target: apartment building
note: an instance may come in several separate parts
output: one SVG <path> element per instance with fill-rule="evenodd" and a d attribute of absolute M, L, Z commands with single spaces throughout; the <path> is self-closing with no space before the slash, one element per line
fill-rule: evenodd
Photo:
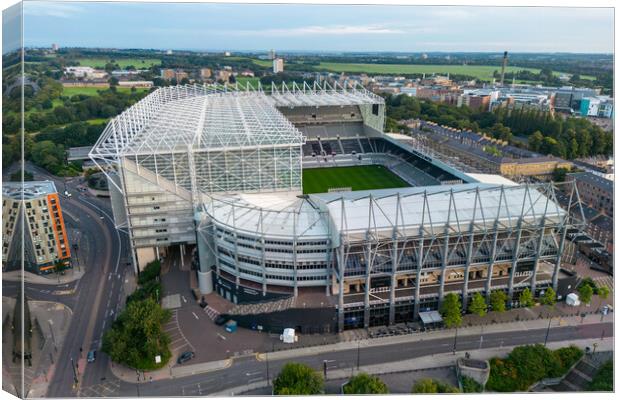
<path fill-rule="evenodd" d="M 566 181 L 576 181 L 576 185 L 579 191 L 582 202 L 600 212 L 605 213 L 608 217 L 613 217 L 613 181 L 601 177 L 589 172 L 582 172 L 578 173 L 567 174 Z"/>
<path fill-rule="evenodd" d="M 22 242 L 24 249 L 24 269 L 31 272 L 40 274 L 53 272 L 57 262 L 62 261 L 66 267 L 70 267 L 70 248 L 59 199 L 55 185 L 50 181 L 35 181 L 33 182 L 9 182 L 3 183 L 2 190 L 3 203 L 2 214 L 3 228 L 2 258 L 3 270 L 21 269 L 21 257 Z"/>

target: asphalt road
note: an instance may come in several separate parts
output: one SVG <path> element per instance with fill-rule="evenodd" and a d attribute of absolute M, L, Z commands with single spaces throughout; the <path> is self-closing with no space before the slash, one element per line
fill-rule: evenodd
<path fill-rule="evenodd" d="M 126 235 L 115 228 L 110 207 L 109 200 L 96 198 L 81 193 L 77 189 L 82 182 L 77 178 L 64 180 L 51 175 L 47 171 L 27 163 L 26 170 L 33 172 L 36 180 L 53 180 L 56 186 L 67 225 L 75 227 L 79 232 L 79 244 L 78 255 L 80 264 L 86 271 L 81 280 L 61 285 L 43 285 L 26 283 L 25 294 L 35 300 L 57 301 L 67 305 L 73 310 L 73 317 L 62 347 L 56 357 L 55 371 L 47 392 L 47 397 L 69 397 L 76 396 L 77 392 L 73 384 L 72 358 L 76 364 L 81 357 L 86 367 L 80 381 L 81 385 L 92 385 L 108 372 L 108 360 L 106 355 L 99 351 L 95 362 L 86 364 L 85 359 L 89 349 L 99 349 L 103 333 L 110 325 L 120 309 L 123 284 L 126 271 L 132 267 L 127 265 L 128 243 Z M 18 282 L 2 282 L 5 295 L 16 293 Z M 54 295 L 55 291 L 76 288 L 75 293 L 71 295 Z M 70 199 L 63 195 L 65 188 L 73 195 Z"/>
<path fill-rule="evenodd" d="M 114 391 L 105 395 L 121 397 L 136 396 L 197 396 L 210 394 L 246 384 L 267 379 L 267 368 L 272 379 L 286 362 L 291 361 L 304 363 L 319 371 L 323 370 L 323 361 L 328 359 L 328 378 L 330 369 L 351 369 L 357 366 L 358 355 L 357 348 L 325 354 L 303 356 L 290 360 L 280 360 L 272 362 L 259 361 L 253 356 L 236 359 L 231 367 L 222 370 L 170 380 L 163 380 L 137 384 L 121 381 Z M 361 347 L 359 354 L 359 365 L 363 366 L 410 359 L 435 354 L 451 352 L 454 346 L 454 337 L 419 342 L 408 345 L 399 344 L 371 347 Z M 468 350 L 539 343 L 544 343 L 546 329 L 484 334 L 481 342 L 480 335 L 457 337 L 456 351 L 461 352 Z M 551 328 L 548 342 L 591 338 L 600 339 L 601 335 L 613 338 L 613 323 L 605 323 L 579 326 L 571 326 Z"/>

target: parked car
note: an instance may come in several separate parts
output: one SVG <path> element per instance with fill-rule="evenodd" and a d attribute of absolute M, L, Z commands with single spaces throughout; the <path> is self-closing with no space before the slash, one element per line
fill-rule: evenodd
<path fill-rule="evenodd" d="M 184 363 L 189 361 L 194 358 L 195 354 L 195 353 L 191 351 L 186 351 L 188 352 L 183 352 L 178 358 L 177 362 L 179 363 L 177 364 L 184 364 Z"/>
<path fill-rule="evenodd" d="M 96 350 L 92 350 L 88 352 L 87 357 L 87 362 L 90 363 L 94 362 L 96 359 Z"/>

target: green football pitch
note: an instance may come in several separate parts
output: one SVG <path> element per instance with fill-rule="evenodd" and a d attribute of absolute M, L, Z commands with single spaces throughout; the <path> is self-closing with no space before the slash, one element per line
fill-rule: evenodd
<path fill-rule="evenodd" d="M 340 167 L 328 168 L 311 168 L 303 170 L 303 190 L 304 194 L 318 193 L 326 193 L 329 189 L 340 188 L 351 188 L 352 191 L 359 190 L 382 189 L 387 188 L 406 187 L 410 186 L 409 184 L 383 166 L 373 165 L 367 166 Z"/>

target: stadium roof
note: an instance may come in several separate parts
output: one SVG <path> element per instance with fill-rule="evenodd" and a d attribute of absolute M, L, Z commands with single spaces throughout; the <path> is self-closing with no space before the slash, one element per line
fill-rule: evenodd
<path fill-rule="evenodd" d="M 384 103 L 381 98 L 362 88 L 343 86 L 296 84 L 288 85 L 284 84 L 264 90 L 260 85 L 256 88 L 251 86 L 192 85 L 165 87 L 156 90 L 109 122 L 105 130 L 90 153 L 90 158 L 113 160 L 123 156 L 164 153 L 193 150 L 223 150 L 235 148 L 287 145 L 301 145 L 304 141 L 303 135 L 276 107 L 352 105 Z"/>
<path fill-rule="evenodd" d="M 204 205 L 207 211 L 217 223 L 227 225 L 238 230 L 271 236 L 308 236 L 337 238 L 339 232 L 355 240 L 364 240 L 366 233 L 379 237 L 391 237 L 395 231 L 408 236 L 417 236 L 421 231 L 443 233 L 446 228 L 453 232 L 467 232 L 473 222 L 480 229 L 491 228 L 496 222 L 501 226 L 515 226 L 522 215 L 525 224 L 540 224 L 544 216 L 546 223 L 556 224 L 567 214 L 556 202 L 552 184 L 541 184 L 525 186 L 505 186 L 494 184 L 473 183 L 468 184 L 330 193 L 296 196 L 292 193 L 246 194 L 216 198 Z"/>

